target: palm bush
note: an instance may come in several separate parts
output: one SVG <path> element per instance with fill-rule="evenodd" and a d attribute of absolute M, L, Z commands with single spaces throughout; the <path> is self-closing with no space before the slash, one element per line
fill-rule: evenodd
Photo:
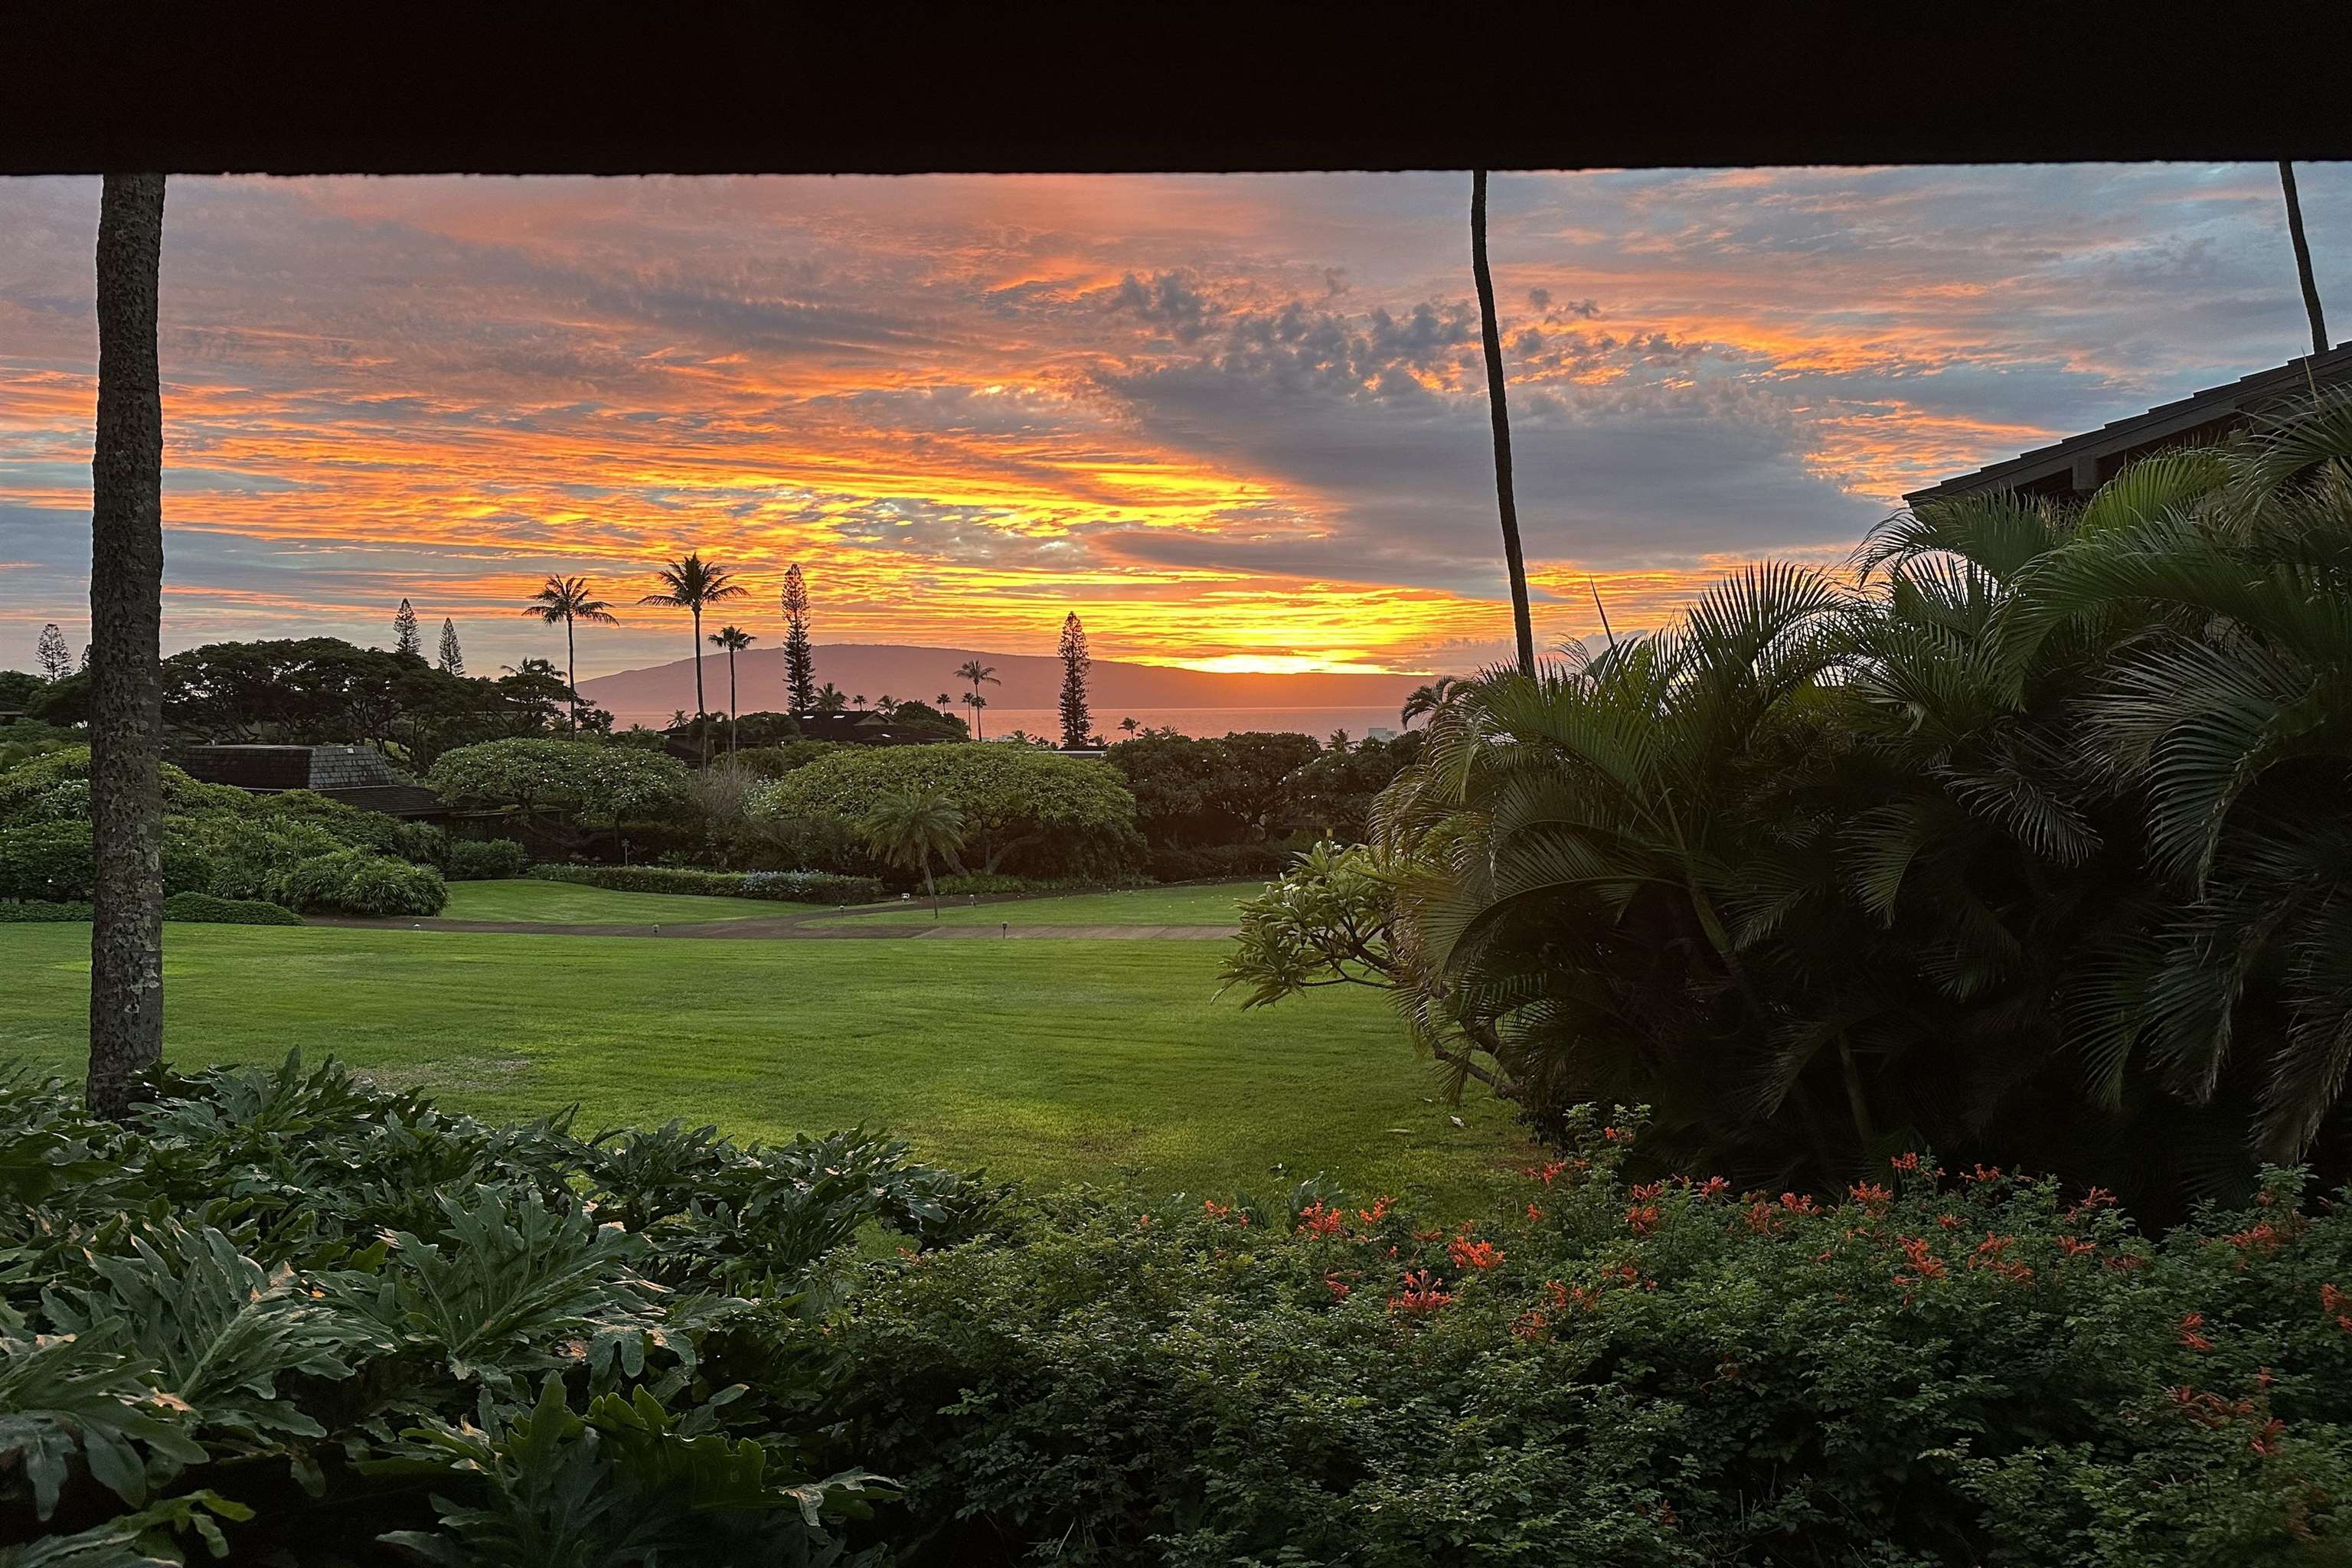
<path fill-rule="evenodd" d="M 2131 1190 L 2170 1215 L 2191 1195 L 2243 1195 L 2258 1162 L 2311 1160 L 2334 1175 L 2352 1168 L 2341 1090 L 2352 1051 L 2352 407 L 2339 395 L 2221 447 L 2168 454 L 2126 469 L 2079 508 L 2000 497 L 1952 500 L 1892 520 L 1863 543 L 1851 584 L 1790 567 L 1755 567 L 1706 594 L 1677 626 L 1525 675 L 1504 669 L 1432 695 L 1424 750 L 1382 796 L 1372 834 L 1375 897 L 1339 929 L 1298 919 L 1331 869 L 1307 866 L 1254 911 L 1228 974 L 1257 1004 L 1348 971 L 1394 989 L 1413 1034 L 1461 1079 L 1484 1075 L 1543 1120 L 1579 1101 L 1654 1103 L 1652 1156 L 1669 1167 L 1717 1159 L 1743 1179 L 1834 1189 L 1885 1149 L 1914 1140 Z"/>

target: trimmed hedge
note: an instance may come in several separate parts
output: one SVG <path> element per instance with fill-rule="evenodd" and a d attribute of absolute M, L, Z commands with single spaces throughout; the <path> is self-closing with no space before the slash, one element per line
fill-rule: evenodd
<path fill-rule="evenodd" d="M 625 891 L 744 898 L 817 904 L 844 904 L 878 901 L 887 896 L 883 883 L 875 879 L 807 870 L 731 872 L 659 867 L 560 866 L 542 864 L 530 868 L 530 875 L 537 879 Z"/>
<path fill-rule="evenodd" d="M 273 881 L 271 900 L 295 910 L 365 916 L 430 915 L 438 913 L 446 902 L 446 886 L 439 871 L 362 849 L 350 849 L 307 858 Z"/>
<path fill-rule="evenodd" d="M 205 894 L 188 892 L 168 897 L 162 909 L 164 921 L 186 923 L 218 923 L 255 925 L 298 926 L 304 923 L 298 913 L 277 904 L 262 900 L 219 898 Z"/>
<path fill-rule="evenodd" d="M 92 919 L 92 906 L 87 902 L 62 902 L 36 900 L 18 902 L 0 901 L 0 923 L 88 922 Z"/>
<path fill-rule="evenodd" d="M 507 838 L 480 840 L 458 840 L 450 845 L 446 864 L 446 876 L 453 880 L 498 879 L 521 877 L 529 864 L 529 854 L 521 844 Z"/>

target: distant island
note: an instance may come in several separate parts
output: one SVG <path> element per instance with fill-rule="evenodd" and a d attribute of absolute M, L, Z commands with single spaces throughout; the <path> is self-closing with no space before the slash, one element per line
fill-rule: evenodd
<path fill-rule="evenodd" d="M 1239 714 L 1252 710 L 1357 710 L 1394 715 L 1407 695 L 1430 678 L 1422 674 L 1228 673 L 1097 658 L 1091 667 L 1090 697 L 1098 726 L 1108 728 L 1128 714 L 1152 724 L 1171 711 L 1216 710 Z M 992 713 L 1053 708 L 1063 671 L 1053 656 L 1014 655 L 971 648 L 900 645 L 840 644 L 816 647 L 816 677 L 846 692 L 931 701 L 941 692 L 961 693 L 955 667 L 974 658 L 992 666 L 1002 685 L 988 688 Z M 612 711 L 620 724 L 665 722 L 675 710 L 695 709 L 693 664 L 682 659 L 583 680 L 579 689 L 586 701 Z M 743 710 L 783 709 L 783 656 L 781 648 L 753 648 L 737 656 Z"/>

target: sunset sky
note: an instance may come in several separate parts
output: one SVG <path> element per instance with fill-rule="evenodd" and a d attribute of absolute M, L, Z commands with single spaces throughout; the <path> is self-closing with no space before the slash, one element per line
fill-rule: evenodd
<path fill-rule="evenodd" d="M 328 634 L 383 645 L 403 595 L 432 630 L 453 616 L 476 673 L 561 647 L 513 610 L 548 572 L 588 574 L 626 622 L 583 636 L 582 676 L 684 656 L 684 617 L 634 606 L 656 560 L 693 547 L 740 570 L 752 593 L 732 617 L 772 641 L 784 566 L 804 563 L 824 641 L 897 641 L 1048 653 L 1066 609 L 1083 615 L 1099 656 L 1234 668 L 1460 669 L 1508 647 L 1465 221 L 1466 174 L 871 179 L 173 179 L 166 209 L 161 332 L 166 437 L 166 644 Z M 1619 628 L 1654 624 L 1708 575 L 1762 554 L 1835 561 L 1909 489 L 2308 351 L 2272 165 L 1497 175 L 1491 231 L 1539 637 L 1593 630 L 1591 576 Z M 0 668 L 26 668 L 44 620 L 85 637 L 96 181 L 0 180 Z M 2352 163 L 2298 169 L 2320 285 L 2342 341 L 2352 320 Z"/>

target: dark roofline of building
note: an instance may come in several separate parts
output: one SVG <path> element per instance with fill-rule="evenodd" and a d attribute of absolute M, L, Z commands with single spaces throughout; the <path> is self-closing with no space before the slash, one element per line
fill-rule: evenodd
<path fill-rule="evenodd" d="M 2352 342 L 2318 355 L 2308 355 L 2164 405 L 1906 495 L 1907 505 L 1971 494 L 2027 488 L 2065 474 L 2071 489 L 2087 491 L 2109 476 L 2116 459 L 2263 407 L 2287 402 L 2316 384 L 2322 388 L 2352 384 Z"/>

